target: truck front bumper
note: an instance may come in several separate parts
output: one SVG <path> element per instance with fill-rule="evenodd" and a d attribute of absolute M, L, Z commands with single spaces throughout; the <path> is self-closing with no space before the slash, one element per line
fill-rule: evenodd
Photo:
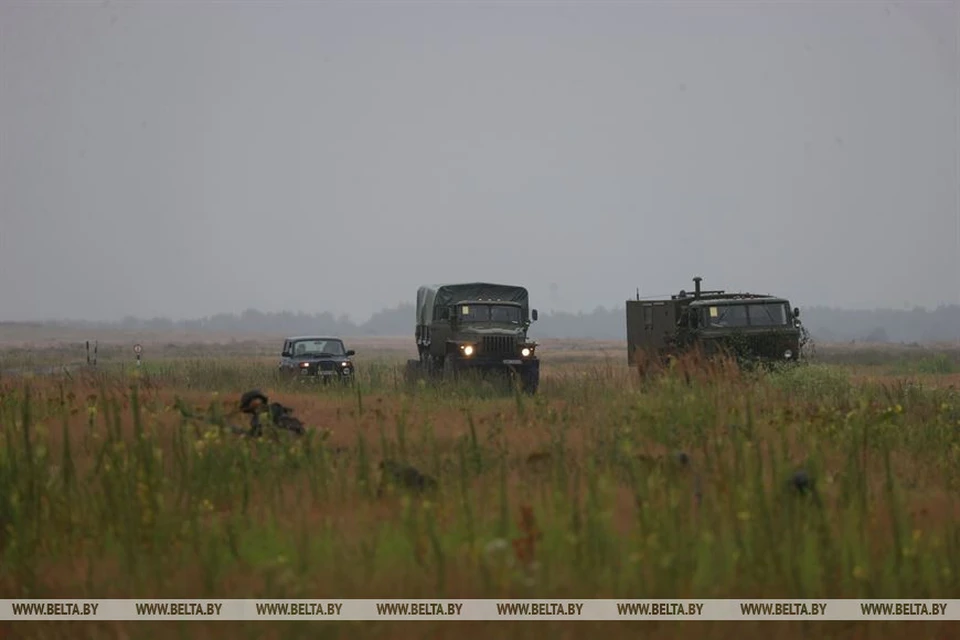
<path fill-rule="evenodd" d="M 509 357 L 501 358 L 468 358 L 462 357 L 454 360 L 455 365 L 457 369 L 467 371 L 516 371 L 539 367 L 539 360 L 536 358 Z"/>

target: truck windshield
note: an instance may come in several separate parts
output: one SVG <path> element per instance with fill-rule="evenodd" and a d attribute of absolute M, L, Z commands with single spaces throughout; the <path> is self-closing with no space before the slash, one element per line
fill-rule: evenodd
<path fill-rule="evenodd" d="M 312 339 L 296 341 L 293 345 L 292 351 L 294 356 L 327 354 L 334 356 L 341 356 L 345 354 L 344 344 L 339 340 L 326 340 Z"/>
<path fill-rule="evenodd" d="M 784 326 L 790 323 L 791 315 L 789 309 L 789 305 L 783 303 L 749 304 L 748 309 L 751 326 Z"/>
<path fill-rule="evenodd" d="M 459 305 L 458 310 L 461 321 L 466 322 L 487 322 L 520 324 L 522 319 L 521 316 L 521 309 L 515 306 L 507 305 L 472 304 L 468 305 Z"/>
<path fill-rule="evenodd" d="M 702 310 L 704 326 L 715 328 L 744 327 L 751 326 L 788 326 L 790 317 L 789 304 L 778 302 L 776 303 L 763 303 L 720 305 L 706 307 Z"/>

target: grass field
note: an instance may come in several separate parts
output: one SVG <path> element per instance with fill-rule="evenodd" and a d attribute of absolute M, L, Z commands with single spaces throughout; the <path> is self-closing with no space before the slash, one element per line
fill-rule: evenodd
<path fill-rule="evenodd" d="M 349 390 L 285 384 L 274 377 L 276 340 L 184 345 L 162 337 L 145 343 L 145 364 L 133 367 L 132 340 L 101 341 L 97 370 L 74 368 L 55 375 L 0 375 L 0 589 L 2 597 L 315 598 L 385 597 L 664 598 L 781 597 L 960 598 L 960 397 L 960 351 L 819 347 L 816 362 L 792 370 L 748 376 L 727 368 L 696 369 L 687 364 L 645 386 L 626 365 L 622 344 L 545 341 L 541 391 L 535 398 L 486 387 L 407 387 L 397 368 L 411 350 L 405 339 L 357 340 L 359 382 Z M 941 623 L 390 623 L 308 623 L 21 624 L 0 629 L 0 637 L 143 638 L 208 636 L 242 638 L 380 637 L 589 637 L 600 633 L 622 637 L 765 637 L 948 638 L 958 629 Z M 246 423 L 235 411 L 240 394 L 252 387 L 289 406 L 311 427 L 306 438 L 237 439 L 224 428 Z M 83 362 L 83 348 L 75 344 L 36 346 L 24 340 L 0 352 L 0 372 Z M 384 457 L 406 461 L 439 480 L 438 492 L 422 498 L 395 491 L 377 499 L 378 464 Z M 798 492 L 794 475 L 802 469 L 813 487 Z"/>

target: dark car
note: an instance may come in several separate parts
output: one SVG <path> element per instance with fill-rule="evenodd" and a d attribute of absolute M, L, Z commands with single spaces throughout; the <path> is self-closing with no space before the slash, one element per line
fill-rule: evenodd
<path fill-rule="evenodd" d="M 351 358 L 355 355 L 355 351 L 346 349 L 342 339 L 331 336 L 300 336 L 286 338 L 281 353 L 281 360 L 279 366 L 279 373 L 305 380 L 328 382 L 332 381 L 351 382 L 355 373 L 355 369 Z"/>

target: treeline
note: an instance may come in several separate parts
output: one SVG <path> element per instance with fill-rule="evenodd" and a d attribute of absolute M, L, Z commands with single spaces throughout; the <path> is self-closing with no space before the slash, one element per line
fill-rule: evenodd
<path fill-rule="evenodd" d="M 250 309 L 239 314 L 220 314 L 200 319 L 175 321 L 167 318 L 141 319 L 129 317 L 117 322 L 50 322 L 41 324 L 49 326 L 154 331 L 203 331 L 242 334 L 300 334 L 327 333 L 345 336 L 401 336 L 414 333 L 414 307 L 410 304 L 402 304 L 397 307 L 382 310 L 363 323 L 358 323 L 345 316 L 328 313 L 310 314 L 288 312 L 270 313 Z M 952 305 L 930 310 L 919 308 L 908 310 L 848 310 L 820 307 L 809 307 L 803 310 L 801 318 L 815 340 L 827 342 L 887 342 L 896 343 L 960 341 L 960 306 Z M 608 309 L 600 307 L 588 313 L 544 312 L 530 332 L 537 338 L 586 338 L 620 340 L 625 338 L 625 315 L 623 307 Z"/>

